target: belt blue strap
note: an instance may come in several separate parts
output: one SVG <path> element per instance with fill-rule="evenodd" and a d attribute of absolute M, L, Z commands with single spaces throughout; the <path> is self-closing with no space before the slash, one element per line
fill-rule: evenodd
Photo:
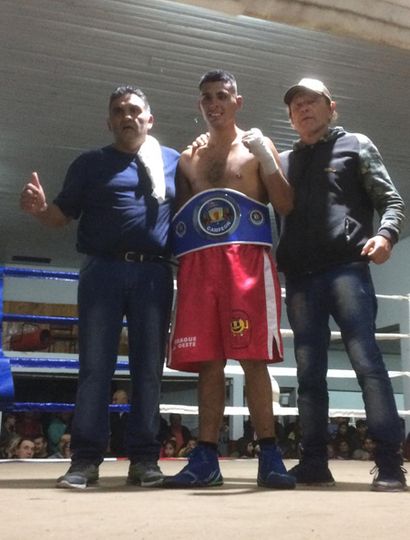
<path fill-rule="evenodd" d="M 197 194 L 184 204 L 174 217 L 172 223 L 172 248 L 174 255 L 178 257 L 190 252 L 218 245 L 238 243 L 245 243 L 272 246 L 272 238 L 269 211 L 266 205 L 235 190 L 227 188 L 223 189 L 210 189 Z"/>

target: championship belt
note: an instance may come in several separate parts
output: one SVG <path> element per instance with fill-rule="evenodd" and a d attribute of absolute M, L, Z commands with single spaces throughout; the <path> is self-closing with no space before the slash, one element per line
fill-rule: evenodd
<path fill-rule="evenodd" d="M 172 221 L 172 247 L 174 255 L 178 257 L 190 252 L 219 245 L 238 243 L 272 246 L 272 238 L 269 211 L 266 205 L 239 192 L 228 188 L 222 189 L 218 188 L 204 191 L 196 195 L 186 202 L 175 215 Z"/>

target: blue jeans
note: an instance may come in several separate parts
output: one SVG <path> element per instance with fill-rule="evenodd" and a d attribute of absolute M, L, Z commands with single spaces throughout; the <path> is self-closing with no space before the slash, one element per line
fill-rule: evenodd
<path fill-rule="evenodd" d="M 376 443 L 376 454 L 393 453 L 397 452 L 401 441 L 401 426 L 395 402 L 391 383 L 375 338 L 375 321 L 377 313 L 377 302 L 369 269 L 367 264 L 358 262 L 338 266 L 329 270 L 286 280 L 286 304 L 289 321 L 294 334 L 294 348 L 297 365 L 298 389 L 298 404 L 302 437 L 303 456 L 327 459 L 328 426 L 328 412 L 329 402 L 326 378 L 328 365 L 328 349 L 330 341 L 329 316 L 332 316 L 341 330 L 342 339 L 361 389 L 366 411 L 369 434 Z"/>
<path fill-rule="evenodd" d="M 80 273 L 78 292 L 79 320 L 79 357 L 80 365 L 76 404 L 72 427 L 72 439 L 73 461 L 84 460 L 100 463 L 106 451 L 109 438 L 109 404 L 111 400 L 111 381 L 116 365 L 120 335 L 125 315 L 128 323 L 129 365 L 132 386 L 131 409 L 127 426 L 126 439 L 127 454 L 132 461 L 145 460 L 158 460 L 160 444 L 157 439 L 160 423 L 159 407 L 161 382 L 173 293 L 172 272 L 168 264 L 155 262 L 131 263 L 97 257 L 88 257 Z"/>

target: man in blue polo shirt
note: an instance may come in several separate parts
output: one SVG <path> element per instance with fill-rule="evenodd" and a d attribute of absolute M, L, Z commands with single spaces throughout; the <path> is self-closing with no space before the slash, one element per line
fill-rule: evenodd
<path fill-rule="evenodd" d="M 53 203 L 48 204 L 37 174 L 33 173 L 21 194 L 21 208 L 49 227 L 63 227 L 73 219 L 78 219 L 77 250 L 86 255 L 80 273 L 78 292 L 79 324 L 79 351 L 80 369 L 75 411 L 72 427 L 72 463 L 67 473 L 57 480 L 58 487 L 84 488 L 98 481 L 99 466 L 106 450 L 109 437 L 109 421 L 110 383 L 116 364 L 120 335 L 125 315 L 128 325 L 129 363 L 132 385 L 131 409 L 126 436 L 126 447 L 130 461 L 128 483 L 149 487 L 162 485 L 163 476 L 157 464 L 160 446 L 157 436 L 160 424 L 159 407 L 160 387 L 173 292 L 173 279 L 169 259 L 168 231 L 175 190 L 174 177 L 179 155 L 175 150 L 162 146 L 148 134 L 154 122 L 148 101 L 141 89 L 130 86 L 116 88 L 110 97 L 108 125 L 114 140 L 112 145 L 81 154 L 69 167 L 63 187 Z"/>

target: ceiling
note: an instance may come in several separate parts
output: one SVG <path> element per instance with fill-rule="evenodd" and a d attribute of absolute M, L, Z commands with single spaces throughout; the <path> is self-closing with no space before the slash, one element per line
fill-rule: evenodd
<path fill-rule="evenodd" d="M 333 90 L 338 106 L 340 123 L 351 131 L 363 131 L 375 141 L 381 151 L 393 179 L 408 205 L 410 201 L 409 158 L 410 97 L 408 87 L 410 76 L 409 51 L 245 17 L 235 17 L 195 7 L 159 0 L 35 0 L 0 0 L 0 263 L 15 265 L 15 257 L 46 258 L 53 267 L 77 268 L 80 259 L 75 250 L 75 222 L 63 231 L 46 229 L 19 210 L 18 201 L 21 188 L 34 169 L 38 172 L 50 200 L 58 193 L 68 165 L 82 151 L 112 142 L 106 126 L 108 96 L 119 83 L 129 83 L 139 85 L 149 97 L 156 121 L 153 133 L 164 144 L 180 150 L 204 129 L 196 105 L 197 83 L 202 73 L 213 68 L 227 69 L 236 75 L 246 105 L 238 120 L 241 127 L 258 126 L 274 140 L 279 150 L 287 148 L 295 137 L 281 99 L 287 87 L 307 74 L 323 79 Z M 406 224 L 404 235 L 410 235 L 410 223 Z"/>

